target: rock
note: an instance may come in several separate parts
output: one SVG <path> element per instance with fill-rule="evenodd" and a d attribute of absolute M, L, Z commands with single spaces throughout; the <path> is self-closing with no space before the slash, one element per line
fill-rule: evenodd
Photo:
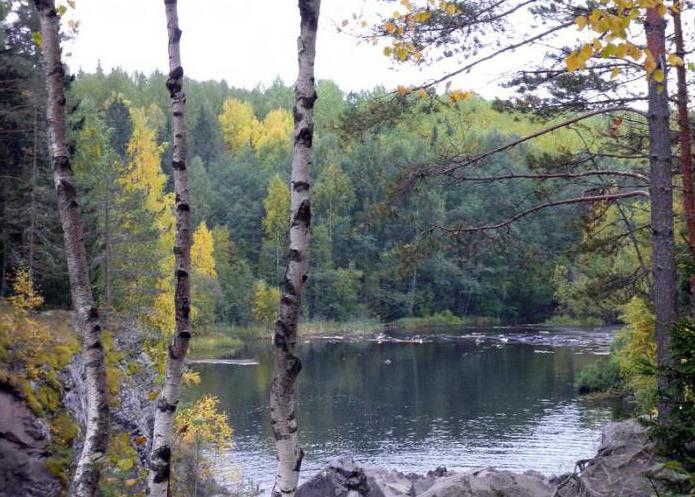
<path fill-rule="evenodd" d="M 381 492 L 373 492 L 367 482 L 367 477 L 362 469 L 349 457 L 341 457 L 334 460 L 323 470 L 308 481 L 301 485 L 296 493 L 296 497 L 357 497 L 361 496 L 378 497 L 385 497 Z"/>
<path fill-rule="evenodd" d="M 351 457 L 342 457 L 331 462 L 329 466 L 299 488 L 296 497 L 586 497 L 614 497 L 618 496 L 641 497 L 651 497 L 653 490 L 646 476 L 654 463 L 653 446 L 645 429 L 635 419 L 618 423 L 610 423 L 604 428 L 601 444 L 596 457 L 578 463 L 576 472 L 557 477 L 549 480 L 539 472 L 529 471 L 518 473 L 491 468 L 457 473 L 441 467 L 424 475 L 408 474 L 373 466 L 359 466 Z"/>
<path fill-rule="evenodd" d="M 147 441 L 136 446 L 141 465 L 145 467 L 151 443 L 150 438 L 154 422 L 153 402 L 147 397 L 154 390 L 153 379 L 157 374 L 156 369 L 149 356 L 144 350 L 143 337 L 136 323 L 110 320 L 106 328 L 112 331 L 116 348 L 124 355 L 118 366 L 120 386 L 118 396 L 112 408 L 112 432 L 123 431 L 127 432 L 132 440 L 141 438 Z M 77 421 L 80 428 L 86 425 L 86 384 L 84 380 L 84 368 L 81 357 L 78 353 L 73 359 L 61 376 L 61 381 L 65 387 L 66 393 L 63 398 L 63 402 L 68 411 Z M 137 371 L 128 371 L 129 362 L 137 365 Z M 74 449 L 77 454 L 81 449 L 79 436 Z"/>
<path fill-rule="evenodd" d="M 371 493 L 365 495 L 373 496 L 383 495 L 385 497 L 408 497 L 414 495 L 414 480 L 423 478 L 417 475 L 407 475 L 395 470 L 391 470 L 376 466 L 365 466 L 363 470 L 367 478 L 367 482 Z"/>
<path fill-rule="evenodd" d="M 653 455 L 653 445 L 646 430 L 638 421 L 632 419 L 622 422 L 610 423 L 604 428 L 598 454 L 594 458 L 577 463 L 578 471 L 565 477 L 558 485 L 558 497 L 572 497 L 580 495 L 590 495 L 596 497 L 610 497 L 623 495 L 633 497 L 651 497 L 655 492 L 646 476 L 656 460 Z"/>
<path fill-rule="evenodd" d="M 45 464 L 49 441 L 49 429 L 46 422 L 34 415 L 22 401 L 9 391 L 0 390 L 0 497 L 59 497 L 63 490 L 60 481 L 48 471 Z"/>
<path fill-rule="evenodd" d="M 416 495 L 423 497 L 549 497 L 553 489 L 547 480 L 536 472 L 529 472 L 521 474 L 487 468 L 478 471 L 452 474 L 438 479 L 427 491 Z"/>

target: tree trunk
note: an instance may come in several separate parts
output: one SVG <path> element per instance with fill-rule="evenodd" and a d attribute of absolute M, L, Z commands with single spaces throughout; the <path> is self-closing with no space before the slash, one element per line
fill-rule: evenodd
<path fill-rule="evenodd" d="M 33 113 L 33 134 L 32 161 L 30 207 L 30 222 L 28 242 L 28 270 L 31 277 L 34 278 L 35 242 L 36 220 L 36 205 L 37 201 L 36 197 L 38 169 L 38 109 L 34 106 Z"/>
<path fill-rule="evenodd" d="M 695 269 L 695 195 L 693 189 L 693 166 L 691 144 L 691 131 L 688 113 L 688 94 L 685 65 L 677 65 L 676 69 L 677 75 L 677 105 L 679 133 L 680 161 L 683 189 L 683 210 L 685 215 L 687 240 L 691 258 L 691 264 Z M 681 13 L 675 9 L 672 13 L 674 25 L 674 40 L 677 55 L 685 59 L 685 50 L 682 29 Z M 689 277 L 691 315 L 695 317 L 695 270 Z"/>
<path fill-rule="evenodd" d="M 666 82 L 667 78 L 661 83 L 650 76 L 648 86 L 648 109 L 651 219 L 652 235 L 652 262 L 654 277 L 653 296 L 656 324 L 657 365 L 658 369 L 658 408 L 659 418 L 664 421 L 669 412 L 668 392 L 669 382 L 666 369 L 671 362 L 670 341 L 669 337 L 671 330 L 677 319 L 677 303 L 676 272 L 674 254 L 672 172 L 668 98 Z M 648 9 L 645 27 L 647 39 L 647 45 L 657 62 L 657 68 L 666 74 L 667 68 L 665 57 L 665 34 L 666 20 L 660 16 L 656 7 Z"/>
<path fill-rule="evenodd" d="M 173 152 L 172 166 L 174 182 L 176 209 L 176 228 L 174 252 L 175 256 L 175 329 L 173 338 L 168 350 L 165 384 L 157 401 L 150 464 L 149 488 L 151 497 L 166 497 L 169 489 L 171 466 L 172 437 L 176 410 L 179 400 L 181 378 L 184 368 L 184 362 L 191 334 L 190 310 L 191 230 L 191 216 L 188 177 L 186 162 L 187 154 L 187 136 L 185 110 L 186 99 L 183 89 L 184 78 L 180 52 L 181 31 L 178 23 L 177 0 L 164 0 L 167 23 L 169 62 L 170 73 L 166 85 L 169 91 L 172 112 Z"/>
<path fill-rule="evenodd" d="M 94 303 L 84 240 L 83 224 L 66 142 L 67 126 L 64 84 L 64 70 L 61 58 L 59 18 L 56 12 L 54 0 L 34 0 L 40 20 L 46 78 L 49 149 L 53 170 L 54 184 L 57 194 L 70 282 L 72 302 L 76 315 L 76 324 L 81 335 L 83 360 L 85 368 L 88 409 L 83 449 L 79 457 L 71 488 L 72 495 L 79 497 L 91 497 L 99 494 L 99 461 L 106 451 L 108 439 L 110 419 L 107 395 L 104 355 L 98 311 Z"/>
<path fill-rule="evenodd" d="M 301 368 L 301 361 L 296 355 L 297 326 L 301 307 L 301 298 L 308 271 L 311 213 L 310 194 L 310 176 L 313 133 L 313 107 L 317 97 L 314 78 L 314 64 L 320 0 L 298 0 L 301 20 L 298 44 L 298 76 L 295 87 L 294 126 L 294 140 L 292 160 L 291 207 L 288 260 L 282 286 L 282 293 L 274 340 L 274 375 L 271 390 L 270 405 L 272 429 L 275 437 L 278 463 L 273 489 L 271 493 L 273 497 L 293 497 L 296 491 L 303 453 L 298 444 L 297 433 L 295 383 Z"/>

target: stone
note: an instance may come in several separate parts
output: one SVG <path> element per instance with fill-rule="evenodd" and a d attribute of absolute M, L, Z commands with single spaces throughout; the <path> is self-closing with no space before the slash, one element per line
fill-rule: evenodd
<path fill-rule="evenodd" d="M 0 497 L 59 497 L 63 490 L 60 482 L 46 467 L 49 441 L 49 429 L 46 422 L 34 415 L 22 400 L 18 399 L 12 392 L 0 390 Z"/>

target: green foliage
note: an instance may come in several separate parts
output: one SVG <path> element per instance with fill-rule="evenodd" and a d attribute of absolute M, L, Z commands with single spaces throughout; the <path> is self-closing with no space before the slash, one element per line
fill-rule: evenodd
<path fill-rule="evenodd" d="M 144 469 L 140 467 L 138 455 L 127 432 L 112 434 L 109 440 L 102 477 L 100 481 L 102 494 L 106 497 L 139 496 L 144 496 L 144 485 L 147 473 Z"/>
<path fill-rule="evenodd" d="M 417 318 L 406 318 L 400 319 L 395 323 L 399 328 L 416 330 L 414 329 L 447 326 L 458 326 L 466 324 L 468 321 L 459 317 L 454 315 L 451 311 L 446 310 L 434 314 L 430 316 L 426 316 Z"/>
<path fill-rule="evenodd" d="M 668 460 L 651 470 L 658 477 L 660 473 L 668 472 L 667 486 L 672 495 L 695 495 L 695 447 L 692 442 L 695 438 L 695 327 L 691 321 L 683 320 L 672 329 L 670 335 L 670 345 L 673 358 L 672 364 L 666 367 L 665 372 L 669 382 L 669 388 L 665 393 L 669 411 L 664 417 L 651 423 L 650 430 L 658 445 L 660 452 Z"/>
<path fill-rule="evenodd" d="M 614 361 L 596 361 L 589 364 L 580 371 L 575 384 L 577 391 L 581 394 L 603 393 L 618 390 L 622 385 L 622 380 L 619 367 Z"/>
<path fill-rule="evenodd" d="M 269 331 L 277 316 L 280 302 L 280 290 L 276 287 L 269 287 L 263 280 L 259 280 L 256 284 L 254 290 L 254 296 L 252 305 L 254 318 L 258 324 L 262 326 L 265 330 Z"/>
<path fill-rule="evenodd" d="M 0 382 L 8 385 L 18 392 L 36 414 L 49 416 L 58 410 L 63 388 L 57 378 L 57 372 L 64 368 L 79 349 L 79 344 L 67 323 L 57 324 L 50 324 L 48 320 L 36 314 L 37 307 L 44 301 L 36 291 L 31 277 L 26 267 L 20 266 L 16 271 L 13 283 L 13 294 L 4 302 L 0 302 Z"/>
<path fill-rule="evenodd" d="M 187 495 L 193 497 L 200 495 L 208 495 L 203 487 L 211 484 L 210 480 L 213 475 L 213 464 L 206 450 L 211 450 L 221 454 L 231 446 L 232 429 L 229 425 L 226 414 L 220 412 L 219 401 L 216 397 L 207 395 L 191 405 L 179 410 L 176 416 L 174 445 L 172 467 L 173 465 L 172 483 L 173 493 L 177 495 Z"/>
<path fill-rule="evenodd" d="M 614 355 L 622 375 L 626 380 L 626 385 L 635 395 L 641 410 L 648 412 L 653 410 L 656 404 L 656 381 L 654 373 L 656 366 L 656 346 L 654 333 L 655 322 L 653 313 L 644 301 L 635 297 L 623 309 L 623 314 L 622 318 L 626 325 L 618 334 L 614 347 Z"/>

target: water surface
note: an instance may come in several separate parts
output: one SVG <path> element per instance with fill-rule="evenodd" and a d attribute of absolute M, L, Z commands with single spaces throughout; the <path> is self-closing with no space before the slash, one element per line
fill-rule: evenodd
<path fill-rule="evenodd" d="M 613 335 L 610 330 L 549 329 L 523 328 L 519 329 L 452 330 L 442 333 L 358 341 L 330 339 L 304 341 L 298 349 L 304 365 L 298 386 L 301 439 L 305 452 L 303 479 L 312 475 L 336 455 L 351 454 L 358 461 L 377 464 L 409 472 L 425 472 L 439 466 L 455 469 L 489 466 L 517 470 L 533 469 L 552 475 L 571 470 L 576 460 L 594 455 L 602 425 L 611 418 L 611 407 L 577 398 L 573 386 L 578 371 L 590 361 L 603 360 Z M 220 461 L 222 480 L 232 480 L 240 474 L 267 489 L 274 473 L 274 449 L 267 408 L 272 369 L 270 342 L 258 342 L 224 357 L 231 360 L 222 364 L 199 363 L 192 366 L 201 373 L 202 382 L 193 394 L 193 398 L 209 392 L 218 396 L 234 430 L 235 446 Z"/>

